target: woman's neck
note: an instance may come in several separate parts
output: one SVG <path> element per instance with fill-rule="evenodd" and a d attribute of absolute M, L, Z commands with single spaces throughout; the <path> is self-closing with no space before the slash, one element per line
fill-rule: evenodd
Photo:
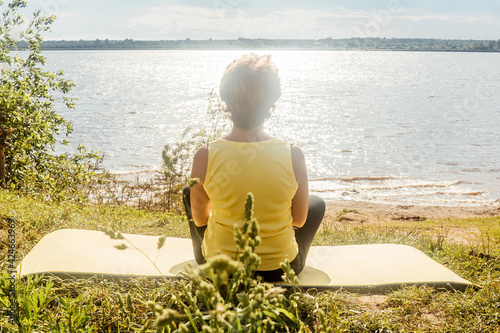
<path fill-rule="evenodd" d="M 251 142 L 264 141 L 269 140 L 275 138 L 264 132 L 263 125 L 259 126 L 253 127 L 248 129 L 244 129 L 236 126 L 233 126 L 232 132 L 222 138 L 223 139 L 240 142 Z"/>

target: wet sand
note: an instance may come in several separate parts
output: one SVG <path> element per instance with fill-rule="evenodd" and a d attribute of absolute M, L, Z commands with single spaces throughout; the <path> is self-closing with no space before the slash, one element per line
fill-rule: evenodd
<path fill-rule="evenodd" d="M 443 206 L 405 205 L 366 202 L 348 201 L 343 201 L 327 202 L 326 207 L 326 216 L 329 216 L 340 221 L 366 223 L 374 223 L 398 221 L 418 221 L 456 218 L 461 219 L 476 217 L 483 217 L 500 216 L 500 200 L 497 200 L 494 204 L 482 206 Z"/>

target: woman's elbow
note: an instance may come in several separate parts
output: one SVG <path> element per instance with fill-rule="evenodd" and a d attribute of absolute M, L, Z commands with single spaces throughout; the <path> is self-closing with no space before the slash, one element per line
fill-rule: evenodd
<path fill-rule="evenodd" d="M 207 217 L 197 216 L 193 215 L 193 219 L 194 223 L 197 227 L 202 227 L 207 225 L 208 223 L 208 215 Z"/>
<path fill-rule="evenodd" d="M 292 223 L 293 226 L 298 228 L 302 228 L 303 227 L 305 223 L 305 218 L 304 220 L 298 221 L 294 220 Z"/>
<path fill-rule="evenodd" d="M 307 199 L 301 198 L 298 195 L 292 203 L 292 225 L 295 227 L 299 228 L 303 227 L 306 222 L 308 213 L 308 203 Z"/>
<path fill-rule="evenodd" d="M 303 227 L 306 222 L 307 218 L 307 209 L 303 210 L 305 211 L 297 211 L 292 212 L 292 216 L 293 220 L 292 225 L 295 227 L 299 228 Z"/>

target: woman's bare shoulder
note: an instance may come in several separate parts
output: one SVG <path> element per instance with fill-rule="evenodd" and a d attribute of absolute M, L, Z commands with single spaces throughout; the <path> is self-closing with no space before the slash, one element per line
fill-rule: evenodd
<path fill-rule="evenodd" d="M 302 149 L 298 146 L 293 144 L 291 146 L 291 154 L 292 164 L 296 179 L 299 184 L 306 182 L 307 182 L 307 170 L 306 166 L 305 159 Z"/>
<path fill-rule="evenodd" d="M 202 154 L 200 155 L 207 154 L 208 154 L 208 144 L 206 144 L 202 146 L 197 150 L 196 154 Z"/>
<path fill-rule="evenodd" d="M 292 159 L 297 160 L 297 161 L 304 160 L 304 154 L 302 150 L 298 145 L 293 144 L 292 143 L 290 147 L 291 151 Z"/>

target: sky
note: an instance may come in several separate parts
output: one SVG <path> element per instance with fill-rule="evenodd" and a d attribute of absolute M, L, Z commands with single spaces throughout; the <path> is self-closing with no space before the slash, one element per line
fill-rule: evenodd
<path fill-rule="evenodd" d="M 364 37 L 459 39 L 481 39 L 500 40 L 500 0 L 308 0 L 151 0 L 28 0 L 28 9 L 33 10 L 38 9 L 47 14 L 55 14 L 57 19 L 52 28 L 52 33 L 45 36 L 45 40 L 62 40 L 127 39 L 142 40 L 217 39 L 258 38 L 285 39 L 308 39 Z"/>

